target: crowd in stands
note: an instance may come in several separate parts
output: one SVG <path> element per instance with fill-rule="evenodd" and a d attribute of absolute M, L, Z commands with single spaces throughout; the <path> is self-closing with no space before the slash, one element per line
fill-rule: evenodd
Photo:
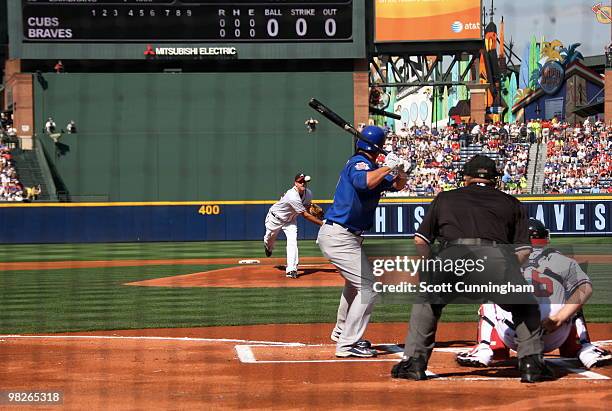
<path fill-rule="evenodd" d="M 573 126 L 555 119 L 550 121 L 533 120 L 526 123 L 475 125 L 452 125 L 439 129 L 425 125 L 402 128 L 396 132 L 389 130 L 385 150 L 394 152 L 403 158 L 412 161 L 415 167 L 404 190 L 391 195 L 402 196 L 432 196 L 442 191 L 450 190 L 460 186 L 462 164 L 475 154 L 485 154 L 496 160 L 501 173 L 500 188 L 510 194 L 526 193 L 528 185 L 527 172 L 530 144 L 542 143 L 541 149 L 546 150 L 547 158 L 544 169 L 543 193 L 558 194 L 612 193 L 612 126 L 607 127 L 601 122 L 587 119 L 584 123 Z"/>
<path fill-rule="evenodd" d="M 541 143 L 541 149 L 546 151 L 546 161 L 544 168 L 543 192 L 549 194 L 567 194 L 612 193 L 612 125 L 607 127 L 600 121 L 585 120 L 582 124 L 571 125 L 554 119 L 551 121 L 530 121 L 526 123 L 474 125 L 470 124 L 451 125 L 439 128 L 424 125 L 401 128 L 397 133 L 388 129 L 385 151 L 392 152 L 413 163 L 414 168 L 404 189 L 393 195 L 402 196 L 433 196 L 440 192 L 458 188 L 462 182 L 461 170 L 464 162 L 476 154 L 488 155 L 495 160 L 502 175 L 499 180 L 500 189 L 511 194 L 527 193 L 527 172 L 530 144 Z M 16 145 L 17 136 L 10 114 L 2 112 L 0 120 L 0 201 L 28 201 L 36 198 L 41 192 L 39 186 L 25 189 L 19 180 L 11 152 Z"/>
<path fill-rule="evenodd" d="M 12 122 L 12 119 L 9 114 L 2 112 L 0 119 L 0 201 L 24 201 L 24 189 L 18 177 L 13 160 L 12 151 L 17 134 Z"/>
<path fill-rule="evenodd" d="M 599 121 L 594 122 L 587 120 L 583 123 L 572 127 L 565 124 L 558 127 L 553 127 L 552 132 L 546 140 L 547 160 L 544 170 L 544 192 L 549 193 L 576 194 L 597 193 L 612 193 L 612 128 Z"/>
<path fill-rule="evenodd" d="M 462 180 L 461 171 L 463 162 L 476 153 L 487 155 L 497 160 L 499 170 L 504 172 L 501 181 L 502 189 L 506 192 L 514 194 L 524 193 L 528 185 L 526 177 L 529 147 L 525 136 L 521 137 L 518 129 L 514 130 L 507 124 L 491 124 L 486 126 L 474 125 L 452 125 L 439 129 L 425 125 L 401 129 L 396 133 L 389 132 L 386 145 L 387 151 L 393 151 L 401 157 L 412 161 L 415 167 L 404 190 L 395 194 L 399 196 L 431 196 L 440 192 L 457 188 Z"/>

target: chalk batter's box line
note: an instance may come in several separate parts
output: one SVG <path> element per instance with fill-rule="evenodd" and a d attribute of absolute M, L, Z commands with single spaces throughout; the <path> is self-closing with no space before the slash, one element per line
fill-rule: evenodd
<path fill-rule="evenodd" d="M 356 360 L 350 359 L 314 360 L 257 360 L 250 347 L 315 347 L 334 346 L 334 344 L 308 344 L 292 342 L 247 340 L 243 339 L 209 338 L 177 337 L 142 336 L 102 335 L 20 335 L 10 334 L 8 335 L 0 335 L 0 342 L 5 342 L 12 339 L 18 340 L 33 339 L 72 340 L 145 340 L 196 343 L 240 343 L 234 346 L 239 359 L 242 363 L 331 363 L 352 362 L 356 363 L 371 362 L 397 362 L 397 359 L 362 359 Z M 556 358 L 545 360 L 551 362 L 581 376 L 583 380 L 610 380 L 610 377 L 582 369 L 571 367 L 572 359 Z M 393 355 L 400 357 L 403 350 L 395 344 L 378 344 L 377 346 L 384 347 Z M 464 350 L 468 347 L 446 347 L 433 349 L 437 352 L 457 353 Z M 514 378 L 490 377 L 465 377 L 461 380 L 477 380 L 481 381 L 490 380 L 512 379 Z M 597 345 L 612 345 L 612 339 L 592 342 Z M 428 376 L 435 377 L 434 373 L 427 371 Z M 445 377 L 437 378 L 443 380 L 452 379 Z"/>
<path fill-rule="evenodd" d="M 240 362 L 247 364 L 268 364 L 291 363 L 353 363 L 376 362 L 398 362 L 398 358 L 401 358 L 403 354 L 403 349 L 395 344 L 377 344 L 376 346 L 386 349 L 384 350 L 397 358 L 342 359 L 306 360 L 257 360 L 255 354 L 250 347 L 263 347 L 276 348 L 281 347 L 285 348 L 290 347 L 327 347 L 336 346 L 333 344 L 324 344 L 284 346 L 278 345 L 256 344 L 241 344 L 234 347 Z M 545 361 L 557 367 L 562 368 L 581 377 L 580 380 L 610 380 L 610 377 L 595 372 L 580 368 L 574 367 L 575 359 L 565 358 L 547 358 Z M 500 380 L 514 380 L 517 378 L 505 377 L 441 377 L 429 370 L 425 371 L 429 377 L 438 380 L 462 380 L 477 381 Z M 445 347 L 441 348 L 434 348 L 435 352 L 457 353 L 465 350 L 468 347 Z M 594 344 L 605 345 L 612 343 L 612 340 L 596 341 Z"/>

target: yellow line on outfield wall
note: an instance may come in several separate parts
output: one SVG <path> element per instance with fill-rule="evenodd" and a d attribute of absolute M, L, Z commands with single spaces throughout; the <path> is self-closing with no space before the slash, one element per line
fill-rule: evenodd
<path fill-rule="evenodd" d="M 608 194 L 606 195 L 578 196 L 557 196 L 553 195 L 549 196 L 540 195 L 536 196 L 517 196 L 522 201 L 591 201 L 608 200 L 612 200 L 612 195 Z"/>
<path fill-rule="evenodd" d="M 72 202 L 68 203 L 52 202 L 17 203 L 18 202 L 4 203 L 0 203 L 0 208 L 37 207 L 118 207 L 141 206 L 192 206 L 215 205 L 267 205 L 274 204 L 276 200 L 234 200 L 212 201 L 207 200 L 205 201 L 169 201 L 147 202 Z M 520 200 L 525 202 L 540 201 L 591 201 L 612 200 L 612 195 L 608 194 L 604 195 L 580 196 L 559 196 L 555 195 L 545 196 L 541 195 L 535 196 L 518 196 Z M 381 199 L 381 203 L 385 204 L 400 203 L 430 203 L 434 198 L 416 197 L 398 197 L 396 198 L 385 198 Z M 326 200 L 320 199 L 312 201 L 319 204 L 331 204 L 334 200 Z"/>
<path fill-rule="evenodd" d="M 242 205 L 273 204 L 277 201 L 271 200 L 263 200 L 243 201 L 237 200 L 235 201 L 169 201 L 147 202 L 71 202 L 67 203 L 61 202 L 46 202 L 24 203 L 0 203 L 0 208 L 33 207 L 117 207 L 140 206 L 184 206 L 223 205 Z M 312 200 L 317 203 L 332 203 L 332 200 Z"/>

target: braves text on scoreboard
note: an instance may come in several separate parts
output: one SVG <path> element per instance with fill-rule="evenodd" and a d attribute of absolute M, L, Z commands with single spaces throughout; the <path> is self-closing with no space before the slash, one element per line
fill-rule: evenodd
<path fill-rule="evenodd" d="M 252 1 L 246 0 L 224 1 L 166 0 L 22 0 L 23 42 L 149 42 L 153 40 L 157 42 L 270 42 L 334 42 L 351 41 L 353 34 L 353 1 L 325 0 L 264 0 Z"/>

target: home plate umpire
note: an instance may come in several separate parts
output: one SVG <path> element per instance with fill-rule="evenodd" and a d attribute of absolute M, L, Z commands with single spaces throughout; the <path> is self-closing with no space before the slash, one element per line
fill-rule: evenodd
<path fill-rule="evenodd" d="M 489 262 L 496 261 L 485 275 L 495 277 L 496 281 L 520 276 L 519 266 L 529 255 L 531 250 L 527 215 L 519 200 L 496 189 L 496 179 L 499 175 L 494 161 L 485 156 L 477 155 L 464 165 L 464 187 L 454 190 L 440 193 L 431 204 L 415 236 L 415 242 L 419 255 L 427 258 L 431 253 L 431 247 L 436 239 L 441 243 L 441 251 L 437 258 L 443 255 L 482 256 Z M 448 301 L 433 301 L 429 298 L 423 303 L 413 304 L 403 360 L 394 366 L 391 372 L 393 378 L 425 380 L 428 361 L 434 347 L 437 324 L 444 307 Z M 516 327 L 521 382 L 536 382 L 553 378 L 552 371 L 544 365 L 542 334 L 539 310 L 534 300 L 533 304 L 498 304 L 512 313 Z M 460 248 L 461 253 L 452 252 Z M 433 273 L 430 278 L 434 278 L 437 274 Z M 496 269 L 503 273 L 498 275 Z"/>

